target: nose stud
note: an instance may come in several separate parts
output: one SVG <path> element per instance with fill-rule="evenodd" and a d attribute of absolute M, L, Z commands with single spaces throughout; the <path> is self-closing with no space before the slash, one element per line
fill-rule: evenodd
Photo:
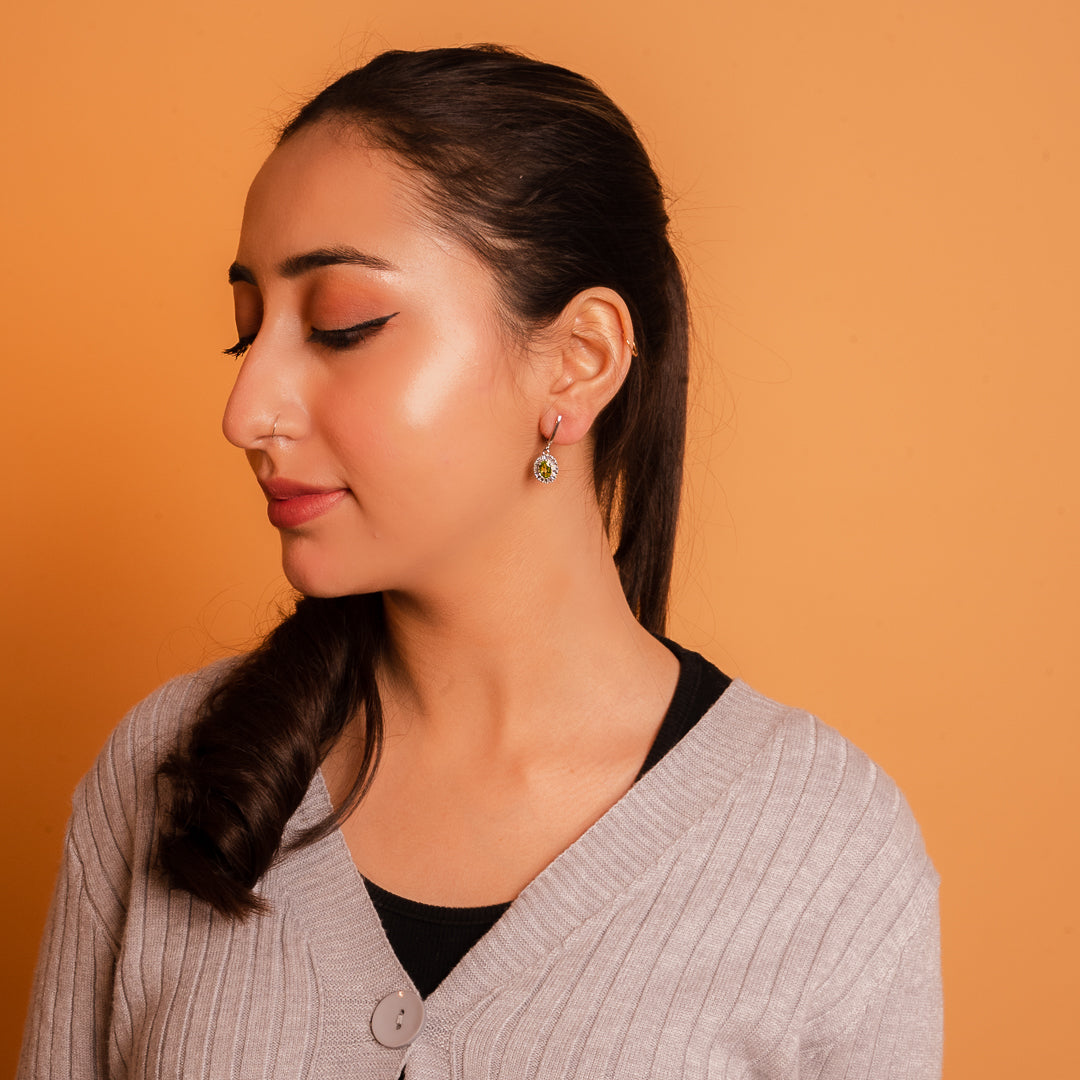
<path fill-rule="evenodd" d="M 542 452 L 535 460 L 533 464 L 533 475 L 539 481 L 546 484 L 552 483 L 556 480 L 558 473 L 558 463 L 550 449 L 559 427 L 562 417 L 558 414 L 552 434 Z"/>

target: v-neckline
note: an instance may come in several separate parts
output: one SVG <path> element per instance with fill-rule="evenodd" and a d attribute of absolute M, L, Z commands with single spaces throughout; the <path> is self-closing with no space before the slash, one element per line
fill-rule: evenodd
<path fill-rule="evenodd" d="M 673 846 L 723 800 L 725 792 L 767 742 L 781 709 L 736 679 L 689 733 L 583 834 L 542 870 L 517 896 L 499 920 L 482 936 L 424 1003 L 429 1019 L 458 1017 L 521 972 L 553 959 L 563 941 L 630 889 L 635 879 L 672 855 Z M 315 964 L 344 973 L 328 991 L 339 996 L 334 1006 L 369 1015 L 372 1003 L 397 990 L 415 987 L 390 945 L 363 880 L 339 828 L 320 840 L 283 858 L 270 872 L 284 881 L 288 905 L 294 907 L 310 943 Z M 320 770 L 285 831 L 284 844 L 331 812 L 331 801 Z"/>

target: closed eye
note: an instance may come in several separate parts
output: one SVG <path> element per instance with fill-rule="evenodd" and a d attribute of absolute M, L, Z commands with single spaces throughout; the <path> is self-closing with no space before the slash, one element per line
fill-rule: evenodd
<path fill-rule="evenodd" d="M 398 312 L 364 321 L 351 327 L 336 329 L 324 329 L 312 328 L 308 340 L 334 350 L 345 350 L 362 342 L 366 337 L 379 330 L 399 313 Z M 241 336 L 235 344 L 223 350 L 224 354 L 238 358 L 242 357 L 254 342 L 256 334 Z"/>
<path fill-rule="evenodd" d="M 338 329 L 324 329 L 312 328 L 308 340 L 334 350 L 345 350 L 362 342 L 370 335 L 385 326 L 398 312 L 364 321 L 351 327 Z"/>

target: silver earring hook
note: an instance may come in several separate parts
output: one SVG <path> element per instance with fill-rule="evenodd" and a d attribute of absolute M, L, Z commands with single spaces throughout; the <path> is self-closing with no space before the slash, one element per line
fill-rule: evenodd
<path fill-rule="evenodd" d="M 545 453 L 549 451 L 557 432 L 562 419 L 561 415 L 557 415 L 556 422 L 551 436 L 548 440 L 545 449 Z"/>

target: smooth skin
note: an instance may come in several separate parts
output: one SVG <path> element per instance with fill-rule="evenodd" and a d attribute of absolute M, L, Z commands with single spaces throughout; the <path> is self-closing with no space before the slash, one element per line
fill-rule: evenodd
<path fill-rule="evenodd" d="M 327 123 L 300 131 L 272 153 L 249 190 L 233 278 L 242 363 L 222 421 L 226 437 L 244 451 L 261 484 L 290 481 L 342 494 L 324 514 L 281 533 L 284 571 L 296 589 L 317 596 L 383 591 L 390 647 L 378 675 L 387 720 L 385 753 L 371 790 L 341 829 L 359 871 L 383 888 L 418 901 L 451 907 L 508 902 L 629 790 L 670 702 L 679 671 L 675 657 L 639 625 L 625 601 L 592 488 L 590 425 L 621 385 L 630 362 L 632 329 L 626 305 L 612 289 L 588 289 L 527 342 L 509 325 L 492 274 L 471 252 L 435 225 L 413 180 L 389 153 L 366 146 L 355 132 Z M 344 797 L 356 769 L 356 737 L 347 731 L 322 765 L 334 802 Z M 561 469 L 556 484 L 539 484 L 530 467 L 562 416 L 553 448 Z M 366 330 L 344 332 L 378 318 L 386 321 Z"/>

